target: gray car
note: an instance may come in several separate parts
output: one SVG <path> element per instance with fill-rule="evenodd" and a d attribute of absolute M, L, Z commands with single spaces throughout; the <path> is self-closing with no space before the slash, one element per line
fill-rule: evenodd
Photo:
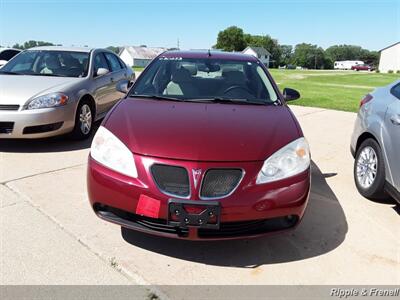
<path fill-rule="evenodd" d="M 134 81 L 134 72 L 116 55 L 112 52 L 104 49 L 98 49 L 52 46 L 34 48 L 21 52 L 0 69 L 0 138 L 40 138 L 69 133 L 75 138 L 80 139 L 88 137 L 92 130 L 94 121 L 101 119 L 120 98 L 123 94 L 117 90 L 117 85 Z"/>
<path fill-rule="evenodd" d="M 400 203 L 400 80 L 385 87 L 378 88 L 373 92 L 367 95 L 362 99 L 360 108 L 355 125 L 351 143 L 351 149 L 352 153 L 355 158 L 354 171 L 354 177 L 357 188 L 362 195 L 368 198 L 377 200 L 387 198 L 387 193 Z"/>

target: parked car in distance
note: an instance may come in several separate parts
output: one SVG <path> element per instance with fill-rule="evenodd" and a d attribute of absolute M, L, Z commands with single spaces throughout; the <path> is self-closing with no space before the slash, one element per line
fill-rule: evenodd
<path fill-rule="evenodd" d="M 400 80 L 399 80 L 385 87 L 379 88 L 364 97 L 361 102 L 361 106 L 357 117 L 351 143 L 351 149 L 352 153 L 355 158 L 354 169 L 354 176 L 356 185 L 358 190 L 364 197 L 377 200 L 387 198 L 387 193 L 400 203 Z"/>
<path fill-rule="evenodd" d="M 168 51 L 155 58 L 136 81 L 125 98 L 118 103 L 103 122 L 93 139 L 89 158 L 87 176 L 89 198 L 93 210 L 100 218 L 134 230 L 173 238 L 192 239 L 230 239 L 256 236 L 293 228 L 301 221 L 307 204 L 310 188 L 310 151 L 297 120 L 285 102 L 301 97 L 297 91 L 286 88 L 281 94 L 263 63 L 254 57 L 236 53 L 201 51 Z M 121 91 L 126 91 L 126 84 L 120 84 Z"/>
<path fill-rule="evenodd" d="M 351 70 L 360 71 L 373 71 L 374 69 L 375 68 L 367 64 L 358 64 L 360 65 L 355 65 L 351 67 Z"/>
<path fill-rule="evenodd" d="M 127 67 L 113 52 L 103 49 L 98 49 L 52 46 L 30 48 L 24 51 L 9 61 L 0 71 L 0 84 L 1 88 L 0 101 L 0 138 L 40 138 L 69 133 L 76 139 L 82 139 L 90 136 L 93 122 L 103 117 L 109 110 L 124 94 L 116 89 L 117 84 L 122 81 L 126 82 L 134 80 L 134 74 L 131 68 Z"/>
<path fill-rule="evenodd" d="M 0 48 L 0 68 L 4 65 L 12 58 L 16 55 L 22 51 L 20 49 L 8 48 Z"/>

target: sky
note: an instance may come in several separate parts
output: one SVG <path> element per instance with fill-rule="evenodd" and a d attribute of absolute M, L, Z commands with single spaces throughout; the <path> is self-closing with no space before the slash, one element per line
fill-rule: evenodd
<path fill-rule="evenodd" d="M 215 45 L 218 32 L 229 26 L 235 25 L 243 29 L 245 33 L 264 35 L 268 34 L 282 44 L 293 45 L 304 42 L 314 44 L 326 48 L 335 44 L 347 44 L 358 45 L 370 50 L 379 50 L 400 40 L 400 0 L 335 0 L 282 0 L 229 0 L 174 0 L 170 1 L 154 0 L 117 0 L 113 1 L 97 0 L 0 0 L 0 45 L 9 46 L 29 40 L 40 40 L 65 45 L 99 47 L 133 45 L 176 47 L 179 38 L 180 49 L 206 49 Z"/>

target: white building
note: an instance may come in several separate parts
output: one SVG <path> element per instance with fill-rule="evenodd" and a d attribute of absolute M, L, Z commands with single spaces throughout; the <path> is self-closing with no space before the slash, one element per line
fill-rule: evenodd
<path fill-rule="evenodd" d="M 394 72 L 400 71 L 400 42 L 398 42 L 385 48 L 379 51 L 380 52 L 379 71 L 382 72 L 386 73 L 390 70 Z"/>
<path fill-rule="evenodd" d="M 120 57 L 128 66 L 143 67 L 147 66 L 151 61 L 153 59 L 157 56 L 163 52 L 167 50 L 166 48 L 158 47 L 134 46 L 125 46 L 120 50 L 119 55 Z"/>
<path fill-rule="evenodd" d="M 269 67 L 270 58 L 271 54 L 265 48 L 261 47 L 253 47 L 249 46 L 242 51 L 242 53 L 254 56 L 258 58 L 265 66 Z"/>

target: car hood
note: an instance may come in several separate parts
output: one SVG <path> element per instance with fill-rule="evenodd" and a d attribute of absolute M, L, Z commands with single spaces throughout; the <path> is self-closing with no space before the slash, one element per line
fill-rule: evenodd
<path fill-rule="evenodd" d="M 288 107 L 282 106 L 238 105 L 234 104 L 177 102 L 128 98 L 120 102 L 111 113 L 106 121 L 104 126 L 113 133 L 134 153 L 149 156 L 173 159 L 200 161 L 255 161 L 264 160 L 285 145 L 298 138 L 302 135 L 297 124 Z"/>
<path fill-rule="evenodd" d="M 80 78 L 40 76 L 16 75 L 0 75 L 0 104 L 12 104 L 23 105 L 31 98 L 44 94 L 54 92 L 61 92 L 63 87 L 72 83 L 83 79 Z"/>

